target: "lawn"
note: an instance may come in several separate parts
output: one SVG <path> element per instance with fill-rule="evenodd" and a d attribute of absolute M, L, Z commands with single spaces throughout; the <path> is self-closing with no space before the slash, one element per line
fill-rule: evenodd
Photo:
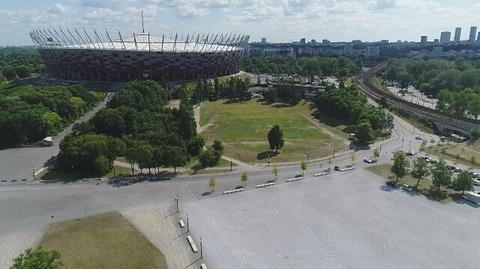
<path fill-rule="evenodd" d="M 440 193 L 436 193 L 436 192 L 432 190 L 432 183 L 431 179 L 422 179 L 418 187 L 418 192 L 424 195 L 430 199 L 438 201 L 445 203 L 450 201 L 459 194 L 451 189 L 442 187 Z M 371 166 L 365 169 L 384 178 L 390 180 L 395 180 L 395 176 L 390 172 L 392 165 L 388 164 L 381 164 L 379 165 Z M 399 180 L 399 184 L 405 184 L 409 185 L 413 187 L 417 185 L 417 179 L 413 178 L 409 173 L 408 175 Z"/>
<path fill-rule="evenodd" d="M 476 168 L 480 168 L 480 141 L 473 142 L 469 141 L 461 143 L 450 142 L 447 144 L 442 145 L 430 146 L 426 147 L 425 151 L 428 153 L 453 162 Z M 471 161 L 473 157 L 473 162 Z"/>
<path fill-rule="evenodd" d="M 112 212 L 79 219 L 55 223 L 50 226 L 40 243 L 47 250 L 56 249 L 60 254 L 60 260 L 64 266 L 60 268 L 69 269 L 100 268 L 105 269 L 149 268 L 166 269 L 167 265 L 163 254 L 149 241 L 130 223 L 122 216 L 117 212 Z"/>
<path fill-rule="evenodd" d="M 334 148 L 338 151 L 345 149 L 344 139 L 345 135 L 342 131 L 344 127 L 337 124 L 336 127 L 331 127 L 318 121 L 311 116 L 313 112 L 310 108 L 308 103 L 301 103 L 295 106 L 288 106 L 280 104 L 264 104 L 258 100 L 253 100 L 230 103 L 224 100 L 220 100 L 215 102 L 211 102 L 202 107 L 201 114 L 201 125 L 212 124 L 202 135 L 210 142 L 217 139 L 224 143 L 225 155 L 249 162 L 266 162 L 269 151 L 267 133 L 273 125 L 278 124 L 283 130 L 285 145 L 281 150 L 279 154 L 271 158 L 271 162 L 296 161 L 306 159 L 307 155 L 311 159 L 330 155 Z"/>

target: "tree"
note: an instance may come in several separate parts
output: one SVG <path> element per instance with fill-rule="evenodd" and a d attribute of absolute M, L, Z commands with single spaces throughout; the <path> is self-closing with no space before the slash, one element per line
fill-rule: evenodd
<path fill-rule="evenodd" d="M 274 125 L 268 133 L 268 140 L 270 147 L 270 149 L 275 150 L 275 152 L 279 152 L 277 151 L 282 148 L 284 144 L 283 135 L 283 131 L 278 125 Z"/>
<path fill-rule="evenodd" d="M 49 251 L 43 250 L 40 246 L 34 250 L 30 248 L 27 249 L 21 254 L 13 260 L 13 264 L 9 269 L 57 269 L 61 267 L 61 262 L 59 261 L 60 255 L 56 250 Z"/>
<path fill-rule="evenodd" d="M 373 157 L 376 159 L 378 159 L 380 155 L 380 151 L 379 148 L 375 148 L 375 150 L 373 152 Z"/>
<path fill-rule="evenodd" d="M 409 162 L 405 153 L 405 152 L 402 151 L 398 151 L 394 153 L 393 158 L 394 163 L 392 167 L 391 166 L 391 171 L 396 177 L 395 185 L 396 184 L 397 185 L 400 178 L 403 178 L 408 172 Z"/>
<path fill-rule="evenodd" d="M 272 169 L 272 174 L 274 175 L 274 179 L 276 182 L 277 178 L 279 171 L 277 167 L 275 165 Z"/>
<path fill-rule="evenodd" d="M 208 183 L 208 185 L 212 191 L 213 193 L 215 189 L 215 187 L 217 183 L 216 177 L 211 177 Z"/>
<path fill-rule="evenodd" d="M 432 182 L 435 187 L 437 192 L 440 192 L 440 188 L 443 186 L 448 186 L 451 182 L 452 173 L 448 168 L 443 160 L 440 161 L 434 164 L 433 168 L 431 170 L 432 178 Z"/>
<path fill-rule="evenodd" d="M 111 169 L 112 168 L 111 165 L 110 161 L 103 155 L 99 155 L 95 160 L 94 166 L 95 170 L 95 172 L 99 175 L 104 175 L 108 173 Z"/>
<path fill-rule="evenodd" d="M 465 191 L 473 191 L 474 189 L 473 180 L 470 173 L 467 171 L 463 171 L 459 173 L 457 177 L 453 183 L 454 189 L 458 191 L 462 191 L 462 195 L 463 193 L 464 195 Z"/>
<path fill-rule="evenodd" d="M 176 173 L 176 170 L 177 166 L 182 166 L 186 164 L 187 160 L 187 156 L 182 152 L 181 148 L 177 147 L 168 146 L 165 150 L 164 155 L 164 164 L 168 166 L 173 166 L 174 168 L 174 173 Z"/>
<path fill-rule="evenodd" d="M 246 186 L 248 179 L 249 181 L 249 176 L 247 172 L 245 172 L 241 174 L 241 180 L 245 185 Z"/>
<path fill-rule="evenodd" d="M 304 161 L 303 160 L 300 164 L 300 168 L 302 171 L 302 175 L 306 174 L 305 173 L 306 168 L 307 170 L 307 163 Z"/>
<path fill-rule="evenodd" d="M 418 158 L 414 161 L 413 166 L 411 173 L 413 177 L 417 179 L 416 188 L 417 190 L 419 186 L 421 180 L 430 175 L 430 171 L 428 167 L 428 164 L 426 160 L 422 158 Z"/>
<path fill-rule="evenodd" d="M 195 135 L 187 141 L 187 147 L 188 153 L 192 156 L 198 156 L 205 144 L 205 142 L 202 136 L 198 135 Z"/>
<path fill-rule="evenodd" d="M 198 157 L 199 161 L 203 168 L 204 167 L 212 167 L 218 164 L 220 158 L 217 152 L 216 152 L 211 148 L 207 148 L 200 153 Z"/>
<path fill-rule="evenodd" d="M 470 134 L 473 139 L 477 139 L 480 138 L 480 129 L 474 128 L 476 129 L 472 129 L 470 132 Z"/>
<path fill-rule="evenodd" d="M 362 122 L 356 126 L 355 137 L 357 138 L 357 142 L 363 145 L 367 145 L 375 140 L 375 136 L 374 131 L 369 121 L 365 121 L 363 122 Z"/>

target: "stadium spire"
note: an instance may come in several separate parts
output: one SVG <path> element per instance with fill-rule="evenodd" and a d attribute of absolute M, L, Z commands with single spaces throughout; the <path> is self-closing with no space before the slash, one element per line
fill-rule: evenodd
<path fill-rule="evenodd" d="M 145 33 L 144 28 L 144 21 L 143 8 L 141 11 L 142 28 L 142 33 Z"/>

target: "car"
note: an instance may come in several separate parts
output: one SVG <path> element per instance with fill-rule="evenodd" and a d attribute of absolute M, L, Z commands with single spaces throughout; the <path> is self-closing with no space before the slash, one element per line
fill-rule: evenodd
<path fill-rule="evenodd" d="M 419 136 L 416 136 L 415 139 L 418 140 L 423 140 L 423 138 Z"/>
<path fill-rule="evenodd" d="M 374 163 L 374 160 L 373 159 L 365 158 L 364 157 L 364 162 L 367 163 L 372 164 L 370 163 Z"/>
<path fill-rule="evenodd" d="M 395 182 L 393 181 L 387 181 L 386 184 L 388 186 L 395 188 L 397 187 Z"/>
<path fill-rule="evenodd" d="M 409 192 L 413 191 L 413 189 L 410 185 L 406 184 L 403 184 L 402 187 L 402 189 Z"/>
<path fill-rule="evenodd" d="M 300 178 L 304 176 L 302 174 L 298 174 L 293 177 L 298 178 Z"/>
<path fill-rule="evenodd" d="M 476 179 L 473 179 L 473 184 L 477 186 L 480 186 L 480 180 Z"/>
<path fill-rule="evenodd" d="M 473 179 L 474 178 L 480 178 L 480 173 L 474 172 L 470 172 Z"/>
<path fill-rule="evenodd" d="M 339 166 L 335 166 L 334 169 L 336 171 L 340 171 L 340 167 Z"/>
<path fill-rule="evenodd" d="M 456 173 L 461 172 L 462 172 L 462 169 L 458 167 L 454 167 L 453 171 L 454 169 L 454 172 L 458 172 Z"/>
<path fill-rule="evenodd" d="M 1 182 L 7 182 L 7 180 L 1 180 Z"/>

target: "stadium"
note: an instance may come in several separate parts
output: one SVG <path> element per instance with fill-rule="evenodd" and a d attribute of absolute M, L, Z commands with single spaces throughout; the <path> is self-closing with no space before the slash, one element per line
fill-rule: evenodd
<path fill-rule="evenodd" d="M 29 34 L 37 47 L 49 73 L 60 79 L 80 81 L 126 81 L 136 79 L 151 79 L 157 81 L 183 81 L 211 78 L 239 73 L 240 61 L 250 36 L 237 34 L 191 34 L 181 35 L 177 34 L 168 36 L 164 35 L 153 35 L 144 31 L 127 37 L 122 35 L 120 30 L 113 35 L 107 31 L 99 33 L 95 30 L 89 34 L 85 30 L 54 28 L 53 29 L 35 30 Z"/>

